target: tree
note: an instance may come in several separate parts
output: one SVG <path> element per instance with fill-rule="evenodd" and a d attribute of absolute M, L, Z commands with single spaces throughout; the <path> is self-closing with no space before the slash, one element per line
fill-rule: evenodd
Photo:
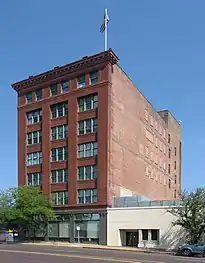
<path fill-rule="evenodd" d="M 168 211 L 170 212 L 177 217 L 176 222 L 173 222 L 173 225 L 178 225 L 185 229 L 187 234 L 187 242 L 191 244 L 194 244 L 203 241 L 204 236 L 205 232 L 205 188 L 198 188 L 193 191 L 190 192 L 186 191 L 182 194 L 181 199 L 181 205 L 170 210 Z"/>
<path fill-rule="evenodd" d="M 26 231 L 28 235 L 28 239 L 30 240 L 31 232 L 35 234 L 39 230 L 46 233 L 47 227 L 49 221 L 55 218 L 54 214 L 50 200 L 43 195 L 38 188 L 31 186 L 24 186 L 15 189 L 11 189 L 6 191 L 2 191 L 0 194 L 0 224 L 8 227 L 16 225 L 22 230 Z"/>

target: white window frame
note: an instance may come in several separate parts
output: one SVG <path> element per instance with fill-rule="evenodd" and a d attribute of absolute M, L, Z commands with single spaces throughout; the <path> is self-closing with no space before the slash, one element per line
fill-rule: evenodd
<path fill-rule="evenodd" d="M 81 181 L 87 180 L 93 180 L 97 178 L 98 171 L 96 170 L 98 169 L 97 166 L 98 165 L 87 165 L 89 166 L 84 166 L 78 167 L 78 180 Z M 90 178 L 88 179 L 86 176 L 86 168 L 87 168 L 90 167 L 90 173 L 91 171 Z M 83 169 L 83 179 L 80 178 L 80 169 Z"/>
<path fill-rule="evenodd" d="M 59 169 L 57 170 L 52 170 L 51 173 L 51 183 L 54 184 L 63 183 L 67 183 L 68 181 L 68 169 Z M 59 182 L 59 172 L 62 171 L 63 180 Z M 52 178 L 53 180 L 53 173 L 55 173 L 56 180 L 57 181 L 53 182 Z"/>
<path fill-rule="evenodd" d="M 89 95 L 85 97 L 79 98 L 78 101 L 78 112 L 84 112 L 90 110 L 99 108 L 98 107 L 98 95 L 96 94 L 93 95 L 92 93 L 91 95 Z M 87 104 L 86 100 L 88 100 L 91 96 L 91 108 L 87 108 Z M 83 110 L 81 111 L 79 107 L 79 100 L 83 100 Z"/>
<path fill-rule="evenodd" d="M 42 173 L 38 172 L 36 173 L 28 173 L 27 176 L 27 185 L 31 185 L 35 186 L 43 184 L 42 183 Z M 37 176 L 37 182 L 39 183 L 35 184 L 34 185 L 34 180 L 35 182 L 34 177 Z M 32 179 L 31 180 L 31 184 L 29 184 L 29 180 L 28 179 L 30 175 Z"/>
<path fill-rule="evenodd" d="M 69 91 L 69 80 L 65 80 L 61 81 L 61 93 L 65 93 Z M 66 88 L 68 89 L 64 90 L 63 85 L 64 83 L 68 83 L 67 84 Z"/>
<path fill-rule="evenodd" d="M 90 83 L 91 85 L 95 85 L 99 83 L 99 71 L 93 71 L 89 73 Z"/>
<path fill-rule="evenodd" d="M 32 102 L 33 93 L 32 92 L 28 92 L 26 95 L 26 102 L 27 104 L 31 104 Z M 28 96 L 31 95 L 31 97 L 29 101 Z"/>
<path fill-rule="evenodd" d="M 98 202 L 97 201 L 97 190 L 96 188 L 94 189 L 84 189 L 78 190 L 78 204 L 94 203 Z M 91 200 L 91 202 L 86 202 L 86 196 L 89 196 Z M 83 198 L 83 202 L 79 202 L 79 197 Z M 90 195 L 87 195 L 87 193 L 90 193 Z M 82 193 L 82 196 L 79 194 Z"/>
<path fill-rule="evenodd" d="M 68 137 L 68 125 L 66 124 L 67 125 L 62 125 L 56 126 L 51 128 L 51 139 L 52 141 L 62 139 L 64 139 Z M 63 130 L 63 137 L 61 138 L 59 138 L 59 130 L 62 126 Z M 56 137 L 54 140 L 53 135 L 53 131 L 56 130 Z M 66 133 L 67 131 L 67 135 Z"/>
<path fill-rule="evenodd" d="M 42 110 L 35 110 L 27 113 L 27 124 L 29 125 L 41 122 L 42 120 Z M 35 117 L 37 117 L 37 121 L 38 122 L 34 122 L 34 118 L 34 114 L 37 113 L 37 116 L 36 115 Z M 31 122 L 29 122 L 29 118 L 28 117 L 31 113 L 32 117 L 31 115 Z"/>
<path fill-rule="evenodd" d="M 78 135 L 84 135 L 87 134 L 93 133 L 97 131 L 98 127 L 98 122 L 97 118 L 92 118 L 90 119 L 82 120 L 78 122 Z M 87 126 L 89 120 L 91 123 L 91 131 L 89 132 L 87 132 Z M 83 133 L 81 134 L 80 133 L 80 123 L 83 123 Z M 94 122 L 97 121 L 95 128 L 96 128 L 96 131 L 94 131 Z"/>
<path fill-rule="evenodd" d="M 51 119 L 55 119 L 61 117 L 67 116 L 66 110 L 68 113 L 68 107 L 67 102 L 62 102 L 60 103 L 59 103 L 51 105 Z M 62 108 L 63 112 L 63 115 L 61 116 L 59 116 L 59 110 L 58 105 L 59 107 L 62 103 L 63 107 L 63 110 Z M 55 111 L 56 113 L 56 117 L 53 117 L 52 114 L 52 107 L 56 107 Z M 65 106 L 65 105 L 67 105 L 67 110 Z"/>
<path fill-rule="evenodd" d="M 59 191 L 57 192 L 52 192 L 51 194 L 52 198 L 52 203 L 55 205 L 65 205 L 69 203 L 67 202 L 65 202 L 67 198 L 68 201 L 68 192 L 66 191 Z M 62 193 L 63 197 L 62 198 L 62 202 L 63 203 L 59 202 L 59 197 Z M 54 200 L 54 196 L 57 202 L 55 203 L 53 200 Z"/>
<path fill-rule="evenodd" d="M 54 96 L 58 95 L 58 84 L 56 83 L 54 83 L 50 85 L 50 95 L 51 97 Z M 56 94 L 52 94 L 52 88 L 55 87 L 55 90 Z"/>
<path fill-rule="evenodd" d="M 30 145 L 37 144 L 41 143 L 42 136 L 42 132 L 40 131 L 35 131 L 33 132 L 27 133 L 27 145 Z M 35 144 L 34 141 L 35 136 L 34 135 L 34 134 L 37 133 L 37 141 Z M 29 139 L 29 136 L 31 133 L 31 144 L 29 144 L 29 140 L 28 142 Z"/>
<path fill-rule="evenodd" d="M 66 153 L 66 151 L 68 156 L 68 154 L 68 148 L 66 147 L 60 147 L 56 148 L 53 148 L 51 151 L 51 162 L 66 161 L 67 159 Z M 60 160 L 58 155 L 60 154 L 58 153 L 61 148 L 63 151 L 63 158 L 64 159 Z M 56 152 L 56 158 L 57 156 L 56 160 L 52 160 L 52 150 L 55 150 Z"/>
<path fill-rule="evenodd" d="M 27 156 L 27 166 L 29 166 L 38 165 L 42 163 L 42 152 L 31 152 L 33 153 L 28 153 Z M 34 164 L 34 160 L 37 160 L 36 164 L 35 162 Z M 31 162 L 31 164 L 29 164 L 29 159 Z"/>
<path fill-rule="evenodd" d="M 78 158 L 83 158 L 90 157 L 98 155 L 98 142 L 87 142 L 89 143 L 79 144 L 78 147 Z M 86 153 L 87 152 L 87 148 L 86 148 L 89 144 L 90 146 L 90 153 L 91 153 L 88 157 Z M 81 146 L 83 146 L 83 156 L 81 157 L 79 156 L 79 152 L 81 152 L 80 149 Z M 94 155 L 94 150 L 96 150 L 97 149 L 96 155 L 95 153 Z M 95 146 L 97 147 L 94 147 Z"/>
<path fill-rule="evenodd" d="M 78 88 L 85 88 L 86 86 L 86 75 L 84 74 L 78 77 Z"/>

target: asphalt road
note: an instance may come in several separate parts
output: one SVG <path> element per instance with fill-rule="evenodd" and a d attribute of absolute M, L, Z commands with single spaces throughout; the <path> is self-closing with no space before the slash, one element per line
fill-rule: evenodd
<path fill-rule="evenodd" d="M 112 251 L 105 250 L 99 249 L 89 249 L 69 247 L 44 246 L 42 245 L 32 245 L 28 244 L 26 245 L 18 244 L 10 245 L 0 244 L 0 262 L 5 263 L 19 262 L 24 263 L 93 263 L 113 262 L 126 263 L 189 263 L 197 263 L 205 262 L 205 258 L 186 258 L 178 256 L 163 254 L 157 254 L 153 253 L 149 254 L 136 252 Z"/>

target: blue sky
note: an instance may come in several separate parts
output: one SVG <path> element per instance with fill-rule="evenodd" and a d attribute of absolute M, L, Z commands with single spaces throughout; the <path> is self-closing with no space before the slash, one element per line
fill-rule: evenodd
<path fill-rule="evenodd" d="M 205 0 L 166 0 L 133 0 L 125 1 L 109 0 L 105 1 L 87 0 L 77 0 L 73 1 L 63 0 L 58 1 L 54 0 L 0 0 L 0 88 L 1 92 L 0 103 L 1 120 L 0 139 L 0 165 L 1 169 L 0 182 L 0 188 L 15 186 L 17 182 L 17 131 L 16 94 L 9 86 L 14 82 L 57 66 L 69 63 L 84 56 L 103 51 L 103 36 L 99 31 L 103 16 L 103 11 L 106 6 L 110 15 L 109 32 L 109 45 L 120 58 L 120 64 L 142 92 L 154 106 L 157 110 L 168 109 L 179 119 L 183 121 L 182 127 L 183 157 L 182 175 L 184 188 L 191 188 L 204 185 L 204 169 L 203 165 L 205 154 L 205 124 L 204 119 L 205 105 L 204 101 L 205 93 Z"/>

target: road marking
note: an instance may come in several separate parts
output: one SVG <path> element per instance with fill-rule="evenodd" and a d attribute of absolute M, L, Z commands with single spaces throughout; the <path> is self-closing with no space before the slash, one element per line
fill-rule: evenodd
<path fill-rule="evenodd" d="M 107 261 L 114 262 L 131 263 L 163 263 L 165 262 L 157 261 L 152 261 L 148 260 L 136 261 L 138 259 L 132 259 L 116 258 L 107 258 L 92 256 L 80 255 L 76 255 L 72 254 L 72 255 L 67 254 L 53 253 L 36 252 L 30 251 L 29 251 L 11 250 L 0 250 L 0 252 L 14 253 L 25 254 L 41 255 L 48 256 L 64 257 L 71 258 L 85 259 L 92 260 Z"/>

